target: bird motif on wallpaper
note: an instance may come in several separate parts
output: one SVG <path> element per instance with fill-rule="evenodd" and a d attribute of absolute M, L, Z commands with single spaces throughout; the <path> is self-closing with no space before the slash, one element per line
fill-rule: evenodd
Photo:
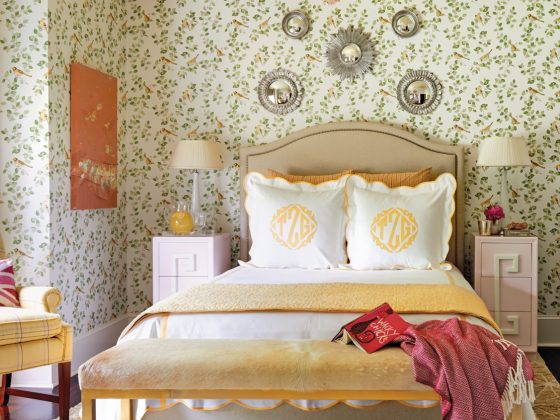
<path fill-rule="evenodd" d="M 380 89 L 379 92 L 380 95 L 387 97 L 396 97 L 395 95 L 391 93 L 386 90 L 382 89 Z"/>
<path fill-rule="evenodd" d="M 42 30 L 47 30 L 48 27 L 47 22 L 44 17 L 38 20 L 39 28 Z"/>
<path fill-rule="evenodd" d="M 218 129 L 224 128 L 224 124 L 217 118 L 216 119 L 216 125 Z"/>
<path fill-rule="evenodd" d="M 487 61 L 490 57 L 490 55 L 493 50 L 494 49 L 490 49 L 489 51 L 481 56 L 480 57 L 480 61 Z"/>
<path fill-rule="evenodd" d="M 263 30 L 264 29 L 268 26 L 270 19 L 270 17 L 268 17 L 268 18 L 260 23 L 259 24 L 259 29 Z"/>
<path fill-rule="evenodd" d="M 457 124 L 454 124 L 453 128 L 457 131 L 460 132 L 470 133 L 471 132 L 467 130 L 461 126 Z"/>
<path fill-rule="evenodd" d="M 558 52 L 556 48 L 552 48 L 551 51 L 550 56 L 551 54 L 551 58 L 558 60 L 559 57 Z"/>
<path fill-rule="evenodd" d="M 48 79 L 50 79 L 52 77 L 53 67 L 50 67 L 44 74 L 44 76 Z"/>
<path fill-rule="evenodd" d="M 401 54 L 402 59 L 407 61 L 410 62 L 409 56 L 407 52 L 408 51 L 403 51 Z"/>
<path fill-rule="evenodd" d="M 530 94 L 535 95 L 539 95 L 543 96 L 545 95 L 541 92 L 531 87 L 530 87 L 527 89 Z"/>
<path fill-rule="evenodd" d="M 481 134 L 485 135 L 490 133 L 493 122 L 490 123 L 490 124 L 484 127 L 480 130 Z"/>
<path fill-rule="evenodd" d="M 148 237 L 152 237 L 153 236 L 153 232 L 146 224 L 144 227 L 145 233 L 146 233 Z"/>
<path fill-rule="evenodd" d="M 321 62 L 321 59 L 318 58 L 308 53 L 306 54 L 305 55 L 305 59 L 309 62 Z"/>
<path fill-rule="evenodd" d="M 216 195 L 218 200 L 221 201 L 223 201 L 225 198 L 223 194 L 221 193 L 219 192 L 221 191 L 216 191 Z"/>
<path fill-rule="evenodd" d="M 441 9 L 440 9 L 436 6 L 434 6 L 435 12 L 437 17 L 441 17 L 445 15 Z"/>
<path fill-rule="evenodd" d="M 187 133 L 187 136 L 190 137 L 194 137 L 198 136 L 198 128 L 200 127 L 197 127 Z"/>
<path fill-rule="evenodd" d="M 33 168 L 32 166 L 26 163 L 18 158 L 14 157 L 12 160 L 12 161 L 16 166 L 20 167 L 24 167 Z"/>
<path fill-rule="evenodd" d="M 514 199 L 519 197 L 520 195 L 517 191 L 512 188 L 510 188 L 511 190 L 511 197 L 514 198 Z"/>
<path fill-rule="evenodd" d="M 336 24 L 333 16 L 328 16 L 327 19 L 327 24 L 332 27 L 336 27 L 337 26 Z"/>
<path fill-rule="evenodd" d="M 386 18 L 382 16 L 381 15 L 378 19 L 380 23 L 385 24 L 389 24 L 392 22 Z"/>
<path fill-rule="evenodd" d="M 512 52 L 516 52 L 518 51 L 518 47 L 510 40 L 509 43 L 511 51 Z"/>
<path fill-rule="evenodd" d="M 479 24 L 484 24 L 484 20 L 481 14 L 482 13 L 477 13 L 475 16 L 475 21 Z"/>
<path fill-rule="evenodd" d="M 88 43 L 87 48 L 88 49 L 92 49 L 94 44 L 94 40 L 92 40 L 92 41 Z"/>
<path fill-rule="evenodd" d="M 147 23 L 152 21 L 152 19 L 149 15 L 144 12 L 143 13 L 143 18 L 144 22 L 146 22 Z"/>
<path fill-rule="evenodd" d="M 485 208 L 489 206 L 491 203 L 494 196 L 492 194 L 491 196 L 481 202 L 481 207 Z"/>
<path fill-rule="evenodd" d="M 190 93 L 188 89 L 185 89 L 182 94 L 183 98 L 190 102 L 192 101 L 192 99 Z"/>
<path fill-rule="evenodd" d="M 70 160 L 70 154 L 68 150 L 66 149 L 64 149 L 64 159 L 66 160 Z"/>
<path fill-rule="evenodd" d="M 244 95 L 237 91 L 233 91 L 231 95 L 234 97 L 238 99 L 242 99 L 246 100 L 249 98 L 245 96 Z"/>
<path fill-rule="evenodd" d="M 336 93 L 333 87 L 330 87 L 328 90 L 327 94 L 329 98 L 330 97 L 334 98 L 336 97 Z"/>
<path fill-rule="evenodd" d="M 153 90 L 150 86 L 145 83 L 147 82 L 144 82 L 143 85 L 144 89 L 147 94 L 149 94 L 153 92 Z"/>
<path fill-rule="evenodd" d="M 45 110 L 43 110 L 39 112 L 39 120 L 44 122 L 48 120 L 48 112 Z"/>
<path fill-rule="evenodd" d="M 153 165 L 154 161 L 150 158 L 145 154 L 144 155 L 144 160 L 147 165 Z"/>
<path fill-rule="evenodd" d="M 121 30 L 124 31 L 128 30 L 127 29 L 127 24 L 128 22 L 126 21 L 125 20 L 121 26 Z"/>
<path fill-rule="evenodd" d="M 509 115 L 511 120 L 512 124 L 516 125 L 519 124 L 519 120 L 516 118 L 510 113 Z"/>
<path fill-rule="evenodd" d="M 545 22 L 538 17 L 532 14 L 528 14 L 527 18 L 532 22 L 539 22 L 543 23 Z"/>
<path fill-rule="evenodd" d="M 536 167 L 543 168 L 541 169 L 545 169 L 545 166 L 541 164 L 540 163 L 533 160 L 531 160 L 532 165 Z"/>
<path fill-rule="evenodd" d="M 551 128 L 552 130 L 558 132 L 556 133 L 560 133 L 560 129 L 557 122 L 555 121 L 554 120 L 551 124 Z"/>
<path fill-rule="evenodd" d="M 559 206 L 558 205 L 560 204 L 559 200 L 558 195 L 554 194 L 551 197 L 550 201 L 551 205 Z"/>
<path fill-rule="evenodd" d="M 470 60 L 469 58 L 460 53 L 455 51 L 454 53 L 453 51 L 453 57 L 458 60 Z"/>
<path fill-rule="evenodd" d="M 79 45 L 82 45 L 82 42 L 79 37 L 75 34 L 73 34 L 71 38 L 73 41 Z"/>
<path fill-rule="evenodd" d="M 255 62 L 259 64 L 262 64 L 263 62 L 263 60 L 261 55 L 258 51 L 255 55 Z"/>
<path fill-rule="evenodd" d="M 17 257 L 24 257 L 29 259 L 33 259 L 33 257 L 26 253 L 22 251 L 18 248 L 14 248 L 12 254 L 16 256 Z"/>
<path fill-rule="evenodd" d="M 12 66 L 12 71 L 16 76 L 21 77 L 23 76 L 31 78 L 32 76 L 31 74 L 27 73 L 19 68 L 14 66 L 13 68 Z"/>
<path fill-rule="evenodd" d="M 191 28 L 189 20 L 185 18 L 185 19 L 182 20 L 181 26 L 185 29 L 190 30 Z"/>
<path fill-rule="evenodd" d="M 200 55 L 198 54 L 196 54 L 196 55 L 187 61 L 188 66 L 189 65 L 193 65 L 196 64 L 198 56 Z"/>
<path fill-rule="evenodd" d="M 162 128 L 159 132 L 165 136 L 171 136 L 176 137 L 177 135 L 177 134 L 173 132 L 166 128 Z"/>
<path fill-rule="evenodd" d="M 486 94 L 481 86 L 480 85 L 475 88 L 475 93 L 479 96 L 486 96 Z"/>
<path fill-rule="evenodd" d="M 218 57 L 222 57 L 224 55 L 223 51 L 218 48 L 216 48 L 216 56 Z"/>
<path fill-rule="evenodd" d="M 116 20 L 113 14 L 111 13 L 110 12 L 107 16 L 109 20 L 113 22 L 115 24 L 117 24 Z"/>
<path fill-rule="evenodd" d="M 249 26 L 242 22 L 237 19 L 233 19 L 232 23 L 238 28 L 244 27 L 245 28 L 249 28 L 247 27 Z"/>
<path fill-rule="evenodd" d="M 163 55 L 160 59 L 160 61 L 167 65 L 176 65 L 177 63 L 170 59 L 164 56 Z"/>
<path fill-rule="evenodd" d="M 102 37 L 101 41 L 102 47 L 104 49 L 108 48 L 107 47 L 104 39 Z"/>

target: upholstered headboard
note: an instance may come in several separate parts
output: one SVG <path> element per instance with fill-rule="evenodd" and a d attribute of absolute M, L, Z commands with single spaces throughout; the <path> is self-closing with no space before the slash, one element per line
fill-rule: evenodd
<path fill-rule="evenodd" d="M 434 179 L 441 173 L 450 172 L 456 177 L 458 186 L 455 197 L 456 203 L 456 210 L 453 222 L 454 231 L 450 241 L 450 250 L 447 259 L 462 269 L 464 254 L 464 226 L 463 147 L 446 145 L 425 140 L 403 130 L 377 123 L 365 122 L 335 122 L 307 128 L 296 132 L 286 137 L 261 146 L 246 147 L 241 149 L 241 182 L 249 171 L 263 172 L 270 168 L 287 173 L 302 174 L 324 174 L 353 169 L 370 172 L 411 172 L 431 165 Z M 247 215 L 244 207 L 245 191 L 241 187 L 241 241 L 240 248 L 242 260 L 247 260 L 250 238 Z"/>

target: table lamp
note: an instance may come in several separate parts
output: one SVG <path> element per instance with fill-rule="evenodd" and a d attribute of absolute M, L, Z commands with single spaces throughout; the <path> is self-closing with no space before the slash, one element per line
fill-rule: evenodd
<path fill-rule="evenodd" d="M 193 170 L 193 183 L 190 212 L 195 219 L 200 214 L 200 199 L 199 170 L 210 169 L 222 169 L 223 165 L 220 154 L 220 144 L 202 140 L 179 140 L 176 145 L 170 161 L 170 168 L 181 169 L 189 169 Z"/>
<path fill-rule="evenodd" d="M 478 159 L 476 165 L 490 167 L 502 167 L 501 180 L 501 188 L 500 197 L 501 205 L 505 212 L 506 220 L 508 220 L 510 211 L 509 205 L 507 173 L 508 168 L 514 166 L 531 166 L 531 163 L 526 145 L 523 138 L 515 137 L 493 137 L 482 141 L 480 146 Z"/>

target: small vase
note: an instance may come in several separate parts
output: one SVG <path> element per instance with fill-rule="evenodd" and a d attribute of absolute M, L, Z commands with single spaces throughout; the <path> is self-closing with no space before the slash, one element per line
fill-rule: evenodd
<path fill-rule="evenodd" d="M 193 229 L 193 219 L 191 214 L 187 210 L 187 205 L 184 201 L 180 201 L 171 206 L 169 217 L 169 228 L 172 233 L 180 235 L 185 234 L 191 233 Z"/>
<path fill-rule="evenodd" d="M 479 235 L 484 236 L 490 236 L 491 234 L 491 228 L 492 222 L 488 220 L 478 220 L 478 223 Z"/>
<path fill-rule="evenodd" d="M 492 235 L 499 235 L 501 231 L 502 227 L 501 226 L 501 220 L 495 220 L 491 222 L 491 225 L 490 230 Z"/>

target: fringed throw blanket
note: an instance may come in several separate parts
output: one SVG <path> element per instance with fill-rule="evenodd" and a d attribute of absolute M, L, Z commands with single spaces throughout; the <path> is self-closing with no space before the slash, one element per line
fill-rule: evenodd
<path fill-rule="evenodd" d="M 504 420 L 504 412 L 509 414 L 514 404 L 534 401 L 533 374 L 532 367 L 523 352 L 512 343 L 499 337 L 482 327 L 455 319 L 444 321 L 429 321 L 419 325 L 410 327 L 394 341 L 399 342 L 402 349 L 412 357 L 415 380 L 431 387 L 441 396 L 442 419 L 451 420 L 479 419 L 484 420 Z"/>

